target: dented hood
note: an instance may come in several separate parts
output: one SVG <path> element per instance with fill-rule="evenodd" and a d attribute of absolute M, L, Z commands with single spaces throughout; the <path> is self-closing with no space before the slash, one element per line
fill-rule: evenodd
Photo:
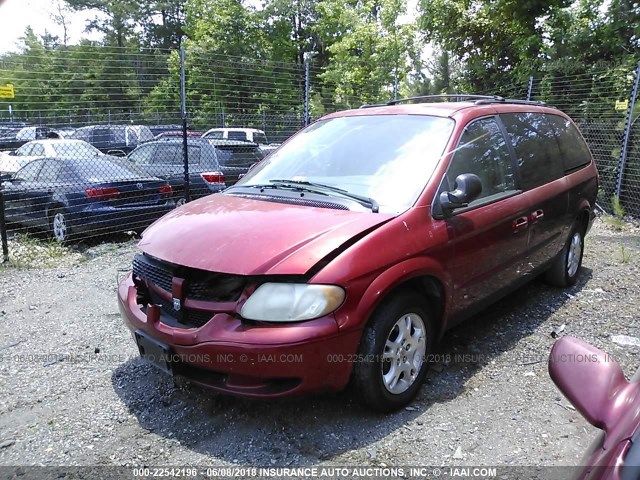
<path fill-rule="evenodd" d="M 373 229 L 390 219 L 394 215 L 366 212 L 359 212 L 294 205 L 256 200 L 224 194 L 215 194 L 190 203 L 169 213 L 148 228 L 139 244 L 142 251 L 156 258 L 179 265 L 211 271 L 247 275 L 282 274 L 304 274 L 320 260 L 359 234 Z"/>

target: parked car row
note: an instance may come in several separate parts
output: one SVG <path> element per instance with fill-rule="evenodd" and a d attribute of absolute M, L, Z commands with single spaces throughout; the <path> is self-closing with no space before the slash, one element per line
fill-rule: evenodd
<path fill-rule="evenodd" d="M 5 203 L 5 217 L 7 221 L 47 231 L 58 241 L 63 242 L 83 234 L 98 235 L 114 231 L 134 230 L 139 231 L 175 207 L 172 189 L 165 181 L 147 174 L 126 160 L 108 156 L 102 156 L 91 159 L 75 158 L 45 158 L 33 160 L 13 175 L 3 177 L 3 192 Z"/>
<path fill-rule="evenodd" d="M 60 241 L 67 241 L 71 231 L 76 236 L 89 233 L 94 234 L 115 229 L 126 230 L 139 230 L 166 212 L 165 208 L 186 203 L 183 138 L 164 137 L 140 145 L 123 158 L 108 155 L 85 141 L 73 139 L 53 139 L 28 142 L 16 150 L 0 154 L 0 170 L 3 174 L 7 221 L 22 225 L 49 230 L 54 238 Z M 193 199 L 221 191 L 233 184 L 263 157 L 256 144 L 223 140 L 209 140 L 191 137 L 188 141 L 189 198 Z M 144 204 L 144 216 L 140 209 L 148 189 L 144 185 L 149 181 L 160 182 L 167 187 L 162 194 L 170 196 L 160 209 Z M 77 159 L 79 171 L 93 176 L 56 176 L 48 171 L 58 169 L 60 163 Z M 128 187 L 122 185 L 123 180 L 138 185 L 142 179 L 143 188 L 137 194 L 134 204 L 123 203 L 124 198 L 133 199 Z M 117 188 L 119 193 L 96 194 L 94 188 Z M 93 185 L 98 178 L 101 184 L 115 182 L 118 186 Z M 44 164 L 36 176 L 34 169 Z M 80 213 L 85 206 L 90 212 Z M 56 213 L 52 216 L 52 207 Z"/>
<path fill-rule="evenodd" d="M 82 140 L 93 145 L 104 153 L 120 156 L 124 156 L 143 143 L 164 137 L 181 137 L 183 134 L 181 125 L 158 125 L 150 127 L 143 125 L 92 125 L 79 128 L 65 127 L 50 127 L 46 126 L 12 123 L 10 124 L 0 124 L 0 150 L 14 150 L 29 141 L 51 138 L 65 138 Z M 189 137 L 200 137 L 213 140 L 230 140 L 255 144 L 264 156 L 277 148 L 279 144 L 269 143 L 264 131 L 253 128 L 234 128 L 213 128 L 204 133 L 191 130 L 186 131 Z"/>

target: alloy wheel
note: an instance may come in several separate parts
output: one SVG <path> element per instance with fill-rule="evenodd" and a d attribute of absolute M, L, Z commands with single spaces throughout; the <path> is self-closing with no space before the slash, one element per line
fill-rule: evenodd
<path fill-rule="evenodd" d="M 426 330 L 424 321 L 417 313 L 409 313 L 402 316 L 393 326 L 386 340 L 381 364 L 384 387 L 392 394 L 400 394 L 408 390 L 415 381 L 420 371 L 425 358 L 426 348 Z"/>

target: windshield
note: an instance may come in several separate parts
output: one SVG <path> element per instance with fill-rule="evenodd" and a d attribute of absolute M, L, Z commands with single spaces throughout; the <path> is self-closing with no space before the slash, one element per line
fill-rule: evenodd
<path fill-rule="evenodd" d="M 79 158 L 94 157 L 102 154 L 101 152 L 90 144 L 82 142 L 54 142 L 52 146 L 57 156 L 69 158 Z"/>
<path fill-rule="evenodd" d="M 407 115 L 372 115 L 334 118 L 319 121 L 301 132 L 262 162 L 236 185 L 245 186 L 269 184 L 271 179 L 314 182 L 340 188 L 354 194 L 374 199 L 380 206 L 380 212 L 399 213 L 413 205 L 429 180 L 442 155 L 454 125 L 452 119 L 429 116 Z"/>

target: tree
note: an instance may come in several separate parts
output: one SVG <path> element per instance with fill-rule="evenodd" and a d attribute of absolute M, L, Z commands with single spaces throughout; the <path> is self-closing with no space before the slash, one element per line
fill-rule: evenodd
<path fill-rule="evenodd" d="M 411 68 L 411 59 L 417 57 L 417 49 L 415 43 L 415 28 L 411 25 L 401 25 L 398 18 L 407 10 L 405 0 L 377 0 L 351 1 L 346 4 L 340 0 L 322 0 L 317 7 L 322 15 L 317 27 L 323 34 L 330 57 L 329 63 L 321 76 L 323 81 L 335 88 L 334 101 L 345 106 L 354 106 L 363 102 L 374 102 L 391 98 L 393 94 L 394 83 L 403 81 Z"/>
<path fill-rule="evenodd" d="M 61 0 L 57 0 L 55 6 L 55 10 L 53 14 L 53 19 L 56 24 L 62 28 L 63 32 L 62 43 L 63 41 L 63 46 L 67 47 L 69 39 L 69 23 L 67 19 L 68 15 L 70 12 L 68 6 Z"/>
<path fill-rule="evenodd" d="M 147 3 L 141 3 L 135 0 L 66 0 L 67 4 L 74 10 L 96 10 L 101 13 L 87 24 L 87 30 L 104 33 L 107 45 L 116 46 L 122 48 L 131 44 L 141 44 L 148 47 L 167 49 L 178 47 L 184 34 L 185 20 L 186 0 L 152 0 Z"/>
<path fill-rule="evenodd" d="M 465 65 L 465 81 L 474 91 L 485 91 L 494 89 L 503 82 L 505 78 L 523 80 L 528 76 L 530 63 L 539 59 L 544 48 L 543 27 L 545 19 L 553 15 L 558 10 L 570 5 L 572 0 L 552 0 L 532 1 L 502 0 L 488 1 L 449 0 L 421 0 L 421 12 L 420 25 L 428 40 L 436 43 Z"/>
<path fill-rule="evenodd" d="M 135 37 L 135 27 L 139 25 L 140 21 L 143 16 L 143 6 L 138 2 L 134 0 L 66 0 L 67 4 L 74 10 L 98 10 L 102 15 L 96 17 L 88 23 L 87 28 L 88 32 L 94 30 L 103 33 L 108 44 L 123 48 L 131 38 Z"/>

